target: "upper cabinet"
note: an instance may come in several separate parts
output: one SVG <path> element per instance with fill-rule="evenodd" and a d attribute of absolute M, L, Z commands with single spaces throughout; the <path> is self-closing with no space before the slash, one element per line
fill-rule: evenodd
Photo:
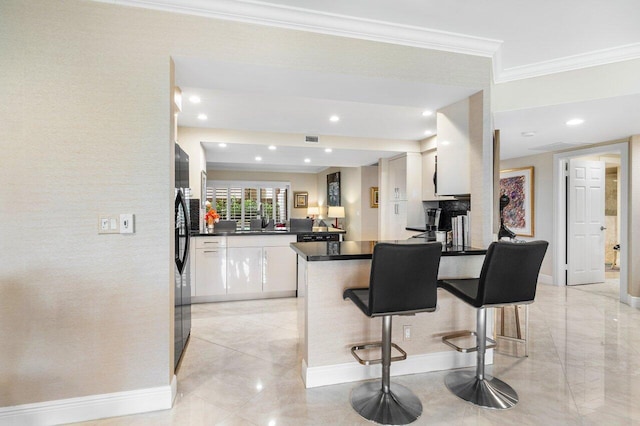
<path fill-rule="evenodd" d="M 393 201 L 398 201 L 407 200 L 407 156 L 402 156 L 389 161 L 389 174 L 390 200 Z"/>
<path fill-rule="evenodd" d="M 381 176 L 379 214 L 380 212 L 379 231 L 380 239 L 386 240 L 399 239 L 405 239 L 414 234 L 406 230 L 406 226 L 424 226 L 424 213 L 422 209 L 422 159 L 420 153 L 408 153 L 389 160 L 381 161 L 383 170 Z"/>
<path fill-rule="evenodd" d="M 470 179 L 470 101 L 468 98 L 441 109 L 437 112 L 437 195 L 451 195 L 470 194 L 471 190 Z"/>

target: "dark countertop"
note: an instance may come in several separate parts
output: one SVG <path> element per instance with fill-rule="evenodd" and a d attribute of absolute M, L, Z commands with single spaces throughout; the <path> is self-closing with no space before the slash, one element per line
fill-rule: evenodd
<path fill-rule="evenodd" d="M 407 240 L 381 241 L 354 241 L 332 242 L 313 242 L 291 243 L 290 245 L 294 251 L 308 261 L 354 260 L 355 259 L 372 259 L 373 249 L 376 243 L 380 242 L 400 244 L 418 244 L 428 242 L 421 238 L 412 238 Z M 482 255 L 486 254 L 486 249 L 456 246 L 448 247 L 443 246 L 442 256 L 453 256 Z"/>
<path fill-rule="evenodd" d="M 346 230 L 330 227 L 314 227 L 313 231 L 291 231 L 287 229 L 279 230 L 274 229 L 272 230 L 264 230 L 256 231 L 246 230 L 231 232 L 215 232 L 215 227 L 213 233 L 192 233 L 191 236 L 195 237 L 218 236 L 245 236 L 268 235 L 287 235 L 310 234 L 318 235 L 335 234 L 345 234 Z"/>

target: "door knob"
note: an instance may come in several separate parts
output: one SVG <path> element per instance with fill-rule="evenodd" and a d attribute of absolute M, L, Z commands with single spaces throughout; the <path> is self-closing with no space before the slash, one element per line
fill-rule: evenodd
<path fill-rule="evenodd" d="M 603 226 L 602 227 L 601 225 L 600 230 L 606 230 L 607 228 Z"/>

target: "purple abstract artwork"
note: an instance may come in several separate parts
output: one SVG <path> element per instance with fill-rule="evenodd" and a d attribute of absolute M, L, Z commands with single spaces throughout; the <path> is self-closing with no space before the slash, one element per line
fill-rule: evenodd
<path fill-rule="evenodd" d="M 504 217 L 504 222 L 506 226 L 514 228 L 526 228 L 525 209 L 525 176 L 514 176 L 500 179 L 500 189 L 501 195 L 505 194 L 510 198 L 510 202 L 505 208 L 503 213 Z"/>

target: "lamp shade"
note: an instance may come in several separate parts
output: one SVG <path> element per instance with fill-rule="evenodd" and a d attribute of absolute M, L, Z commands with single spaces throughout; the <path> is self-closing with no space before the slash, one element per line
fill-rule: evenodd
<path fill-rule="evenodd" d="M 339 218 L 345 218 L 345 210 L 343 206 L 329 206 L 328 211 L 328 217 Z"/>
<path fill-rule="evenodd" d="M 319 215 L 319 207 L 315 206 L 316 207 L 308 207 L 307 210 L 307 214 L 310 215 Z"/>

